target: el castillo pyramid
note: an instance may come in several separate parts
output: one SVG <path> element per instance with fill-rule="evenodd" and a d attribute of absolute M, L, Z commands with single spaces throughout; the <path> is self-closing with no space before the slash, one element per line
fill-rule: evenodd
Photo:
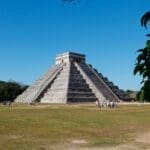
<path fill-rule="evenodd" d="M 56 64 L 46 73 L 32 84 L 27 90 L 17 97 L 15 101 L 17 102 L 26 103 L 32 103 L 36 102 L 43 103 L 67 103 L 90 102 L 94 102 L 97 100 L 101 101 L 105 100 L 114 101 L 127 101 L 130 99 L 129 98 L 123 90 L 121 90 L 115 85 L 111 82 L 94 68 L 86 63 L 86 59 L 85 55 L 76 53 L 68 52 L 56 56 Z"/>

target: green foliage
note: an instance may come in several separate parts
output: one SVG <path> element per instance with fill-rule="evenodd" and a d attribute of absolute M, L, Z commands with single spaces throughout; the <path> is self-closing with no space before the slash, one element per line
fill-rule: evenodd
<path fill-rule="evenodd" d="M 139 102 L 144 102 L 144 90 L 141 90 L 137 93 L 136 97 L 137 95 L 137 100 L 141 101 Z"/>
<path fill-rule="evenodd" d="M 139 53 L 136 60 L 136 64 L 134 70 L 134 75 L 139 74 L 141 77 L 142 75 L 142 80 L 141 84 L 143 84 L 143 85 L 140 92 L 139 100 L 140 100 L 144 101 L 142 100 L 150 101 L 150 40 L 147 40 L 146 47 L 143 49 L 138 50 L 138 54 Z"/>
<path fill-rule="evenodd" d="M 0 81 L 0 102 L 8 101 L 12 101 L 20 94 L 28 87 L 26 86 L 21 84 L 13 81 L 9 82 Z"/>
<path fill-rule="evenodd" d="M 147 25 L 150 20 L 150 11 L 147 12 L 142 16 L 141 21 L 141 25 L 146 28 L 147 28 Z"/>
<path fill-rule="evenodd" d="M 150 40 L 148 40 L 145 48 L 143 49 L 138 50 L 139 56 L 138 54 L 136 65 L 134 70 L 134 74 L 137 74 L 138 73 L 142 76 L 143 80 L 142 82 L 146 82 L 144 81 L 150 79 Z"/>
<path fill-rule="evenodd" d="M 126 92 L 128 96 L 129 96 L 132 101 L 138 100 L 137 99 L 137 93 L 139 92 L 131 90 L 127 90 Z"/>
<path fill-rule="evenodd" d="M 147 40 L 146 47 L 142 49 L 138 50 L 138 54 L 139 53 L 136 60 L 136 64 L 134 70 L 134 75 L 138 74 L 138 72 L 141 77 L 142 75 L 142 80 L 141 84 L 143 84 L 143 85 L 140 91 L 137 95 L 137 98 L 141 101 L 150 101 L 150 40 Z M 147 24 L 149 23 L 150 19 L 150 11 L 147 12 L 142 16 L 141 21 L 141 25 L 146 28 L 147 28 Z M 147 34 L 147 36 L 150 36 L 150 34 Z"/>
<path fill-rule="evenodd" d="M 150 79 L 146 81 L 145 81 L 144 85 L 142 89 L 144 92 L 144 98 L 145 100 L 150 102 Z"/>

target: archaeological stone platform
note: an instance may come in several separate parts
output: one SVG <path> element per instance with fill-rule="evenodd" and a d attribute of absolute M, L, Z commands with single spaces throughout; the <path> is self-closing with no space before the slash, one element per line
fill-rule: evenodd
<path fill-rule="evenodd" d="M 86 59 L 85 55 L 69 52 L 68 52 L 58 55 L 57 56 L 55 65 L 51 67 L 49 71 L 47 72 L 32 84 L 27 90 L 17 97 L 15 101 L 17 102 L 26 103 L 32 103 L 36 102 L 43 103 L 69 103 L 90 102 L 94 102 L 97 100 L 102 101 L 106 100 L 107 101 L 127 101 L 130 99 L 129 98 L 124 91 L 119 89 L 118 86 L 115 85 L 100 73 L 94 68 L 90 65 L 86 63 Z"/>

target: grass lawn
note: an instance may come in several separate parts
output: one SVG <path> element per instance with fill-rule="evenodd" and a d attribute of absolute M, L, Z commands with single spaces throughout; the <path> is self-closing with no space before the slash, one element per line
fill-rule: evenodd
<path fill-rule="evenodd" d="M 100 110 L 91 104 L 87 105 L 50 105 L 52 106 L 42 105 L 33 106 L 13 104 L 9 109 L 9 107 L 0 105 L 0 150 L 28 150 L 32 149 L 37 150 L 62 149 L 60 150 L 72 148 L 76 149 L 80 148 L 82 149 L 86 148 L 105 147 L 113 147 L 122 144 L 126 144 L 131 143 L 135 145 L 139 145 L 140 148 L 150 148 L 150 143 L 144 143 L 136 142 L 135 139 L 136 136 L 143 133 L 150 133 L 150 105 L 124 105 L 120 106 L 116 109 L 112 110 L 108 109 L 104 109 Z"/>

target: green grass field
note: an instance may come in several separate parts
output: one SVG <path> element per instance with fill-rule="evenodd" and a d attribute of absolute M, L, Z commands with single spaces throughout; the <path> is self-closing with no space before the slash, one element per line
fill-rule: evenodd
<path fill-rule="evenodd" d="M 0 149 L 9 150 L 28 150 L 32 149 L 36 150 L 63 149 L 79 149 L 89 148 L 91 149 L 101 147 L 114 147 L 123 144 L 130 144 L 138 146 L 146 149 L 150 148 L 150 143 L 141 143 L 134 140 L 139 135 L 145 133 L 150 133 L 150 105 L 124 105 L 120 106 L 116 109 L 112 110 L 108 109 L 104 109 L 100 110 L 91 104 L 87 105 L 50 105 L 52 106 L 42 105 L 33 106 L 13 104 L 9 109 L 9 107 L 0 105 Z"/>

